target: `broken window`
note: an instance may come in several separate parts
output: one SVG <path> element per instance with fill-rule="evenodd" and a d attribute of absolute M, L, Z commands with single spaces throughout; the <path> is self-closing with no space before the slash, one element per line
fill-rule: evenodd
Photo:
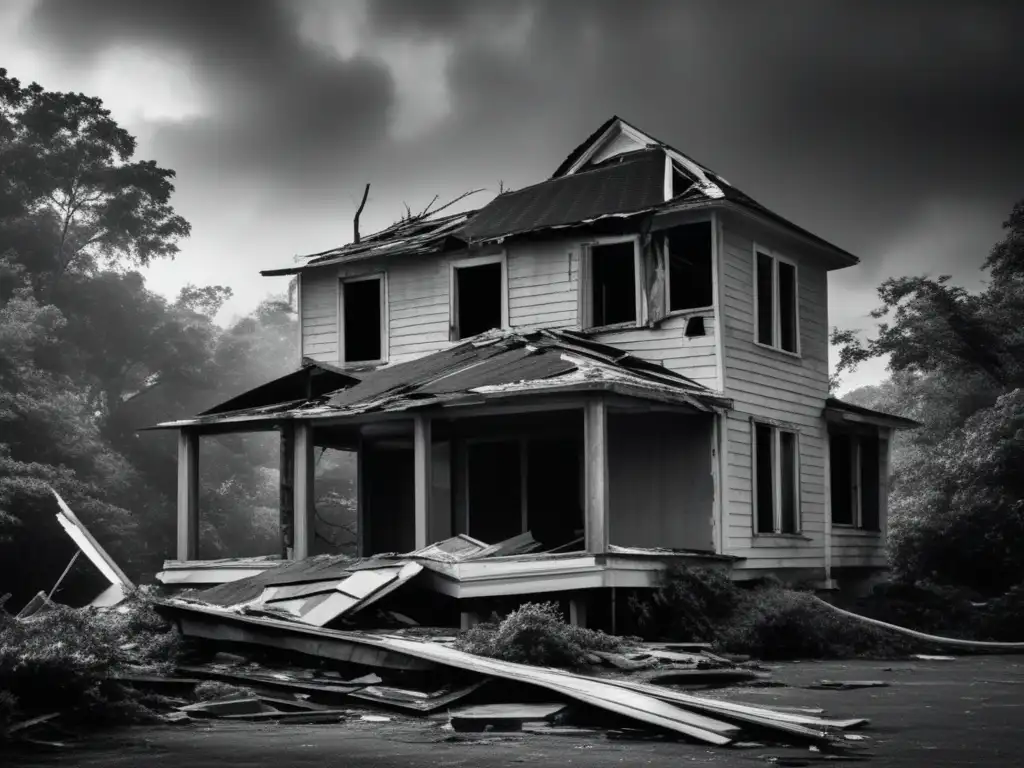
<path fill-rule="evenodd" d="M 881 496 L 882 465 L 881 461 L 888 442 L 879 439 L 876 435 L 853 434 L 840 432 L 831 432 L 829 438 L 830 455 L 831 515 L 833 525 L 854 527 L 875 531 L 880 530 L 882 501 Z"/>
<path fill-rule="evenodd" d="M 797 272 L 795 265 L 759 248 L 756 252 L 755 267 L 756 337 L 757 343 L 798 354 L 799 325 L 798 321 Z"/>
<path fill-rule="evenodd" d="M 382 361 L 384 347 L 383 330 L 384 282 L 381 276 L 342 281 L 341 304 L 342 328 L 341 363 L 369 363 Z"/>
<path fill-rule="evenodd" d="M 755 524 L 757 533 L 773 533 L 796 534 L 800 531 L 799 514 L 799 450 L 797 433 L 764 424 L 754 423 L 753 443 Z"/>
<path fill-rule="evenodd" d="M 596 327 L 639 322 L 639 306 L 637 286 L 637 260 L 634 240 L 590 246 L 587 258 L 589 273 L 589 290 L 586 298 L 584 327 Z"/>
<path fill-rule="evenodd" d="M 465 339 L 495 328 L 503 328 L 504 304 L 503 272 L 504 266 L 500 257 L 483 263 L 453 264 L 453 279 L 452 336 L 453 340 Z"/>
<path fill-rule="evenodd" d="M 668 231 L 666 241 L 668 251 L 669 291 L 669 311 L 676 311 L 707 308 L 713 306 L 712 253 L 712 228 L 710 220 L 676 227 Z"/>

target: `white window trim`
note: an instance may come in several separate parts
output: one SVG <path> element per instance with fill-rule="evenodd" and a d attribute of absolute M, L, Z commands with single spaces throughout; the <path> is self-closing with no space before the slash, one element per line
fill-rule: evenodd
<path fill-rule="evenodd" d="M 771 249 L 759 245 L 755 242 L 752 249 L 753 293 L 753 342 L 759 347 L 797 358 L 802 357 L 800 319 L 800 289 L 799 268 L 796 262 Z M 779 344 L 781 332 L 781 307 L 779 301 L 779 273 L 778 266 L 780 262 L 792 266 L 794 270 L 795 336 L 796 351 L 784 350 Z M 765 344 L 759 340 L 759 299 L 757 265 L 759 253 L 769 257 L 772 263 L 772 296 L 774 310 L 772 324 L 773 344 Z"/>
<path fill-rule="evenodd" d="M 450 262 L 449 267 L 449 336 L 454 341 L 461 341 L 462 337 L 454 338 L 458 320 L 457 311 L 457 280 L 456 271 L 461 268 L 467 268 L 497 263 L 501 263 L 501 329 L 510 329 L 508 293 L 507 253 L 504 249 L 497 253 L 493 254 L 455 259 Z"/>
<path fill-rule="evenodd" d="M 751 491 L 752 525 L 754 535 L 763 537 L 782 536 L 803 538 L 801 489 L 800 482 L 801 456 L 801 438 L 799 429 L 778 425 L 762 420 L 751 419 Z M 756 429 L 759 426 L 769 427 L 772 436 L 771 449 L 773 512 L 773 528 L 771 532 L 758 530 L 758 495 L 757 450 Z M 781 432 L 786 432 L 794 435 L 794 457 L 793 478 L 795 494 L 795 532 L 782 532 L 782 467 L 778 458 L 781 454 Z"/>
<path fill-rule="evenodd" d="M 387 274 L 386 270 L 354 276 L 338 278 L 337 299 L 338 318 L 337 322 L 338 342 L 338 358 L 340 367 L 353 368 L 385 364 L 389 358 L 389 316 Z M 359 361 L 347 361 L 345 352 L 344 291 L 344 285 L 351 283 L 370 281 L 368 280 L 380 280 L 380 327 L 381 339 L 380 344 L 381 356 L 379 360 Z"/>
<path fill-rule="evenodd" d="M 580 260 L 590 260 L 592 248 L 628 242 L 633 244 L 634 258 L 635 311 L 637 320 L 601 326 L 590 325 L 593 311 L 592 304 L 592 284 L 593 272 L 592 265 L 588 263 L 585 270 L 585 284 L 579 294 L 580 300 L 579 313 L 581 330 L 600 332 L 643 327 L 647 319 L 647 309 L 643 297 L 645 293 L 642 281 L 642 268 L 640 246 L 640 238 L 638 235 L 610 236 L 597 238 L 581 243 Z"/>
<path fill-rule="evenodd" d="M 665 231 L 666 236 L 662 240 L 663 257 L 665 265 L 665 317 L 676 317 L 700 314 L 712 313 L 716 312 L 715 299 L 717 292 L 717 270 L 716 263 L 717 255 L 715 243 L 716 229 L 714 216 L 707 216 L 680 223 L 676 226 L 686 226 L 691 224 L 708 223 L 711 228 L 711 250 L 710 254 L 712 270 L 712 304 L 702 307 L 671 310 L 671 265 L 667 234 L 670 229 Z"/>

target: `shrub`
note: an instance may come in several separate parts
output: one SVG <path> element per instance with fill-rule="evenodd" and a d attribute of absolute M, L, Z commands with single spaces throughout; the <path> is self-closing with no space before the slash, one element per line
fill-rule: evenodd
<path fill-rule="evenodd" d="M 620 651 L 624 639 L 564 623 L 556 603 L 526 603 L 500 620 L 495 617 L 489 622 L 480 624 L 460 634 L 456 641 L 457 649 L 478 655 L 509 661 L 543 666 L 576 667 L 585 665 L 587 654 L 596 651 Z"/>
<path fill-rule="evenodd" d="M 741 597 L 741 591 L 724 571 L 714 569 L 692 568 L 674 565 L 663 573 L 658 586 L 647 599 L 638 599 L 635 595 L 630 597 L 629 604 L 645 637 L 670 638 L 677 641 L 714 641 L 718 625 L 732 613 Z"/>
<path fill-rule="evenodd" d="M 822 605 L 812 594 L 771 586 L 754 589 L 742 596 L 729 620 L 718 625 L 717 644 L 726 650 L 747 654 L 765 660 L 777 660 L 807 658 L 843 658 L 860 655 L 887 656 L 905 652 L 913 645 L 913 641 L 843 616 Z"/>
<path fill-rule="evenodd" d="M 110 675 L 119 668 L 158 668 L 172 661 L 177 647 L 177 634 L 153 610 L 147 594 L 138 592 L 116 608 L 101 611 L 55 605 L 23 621 L 0 613 L 0 691 L 6 691 L 23 712 L 62 711 L 72 713 L 81 720 L 131 722 L 147 718 L 144 698 L 116 683 Z M 8 699 L 6 707 L 14 708 Z"/>

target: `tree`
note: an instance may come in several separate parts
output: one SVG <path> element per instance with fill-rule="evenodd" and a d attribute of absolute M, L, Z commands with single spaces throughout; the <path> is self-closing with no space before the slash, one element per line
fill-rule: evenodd
<path fill-rule="evenodd" d="M 875 337 L 862 342 L 856 332 L 833 330 L 832 342 L 841 346 L 838 373 L 856 368 L 857 364 L 873 357 L 888 356 L 891 378 L 881 386 L 853 392 L 846 399 L 923 421 L 924 428 L 896 439 L 893 461 L 894 480 L 890 506 L 890 559 L 899 576 L 965 585 L 982 592 L 998 593 L 1024 581 L 1024 513 L 1018 467 L 1024 462 L 1024 335 L 1019 318 L 1024 317 L 1024 201 L 1020 201 L 1004 225 L 1005 235 L 993 248 L 983 267 L 990 279 L 983 291 L 973 294 L 950 284 L 950 278 L 903 277 L 886 280 L 878 289 L 882 304 L 872 315 L 881 321 Z M 973 564 L 971 570 L 962 567 L 966 557 Z"/>

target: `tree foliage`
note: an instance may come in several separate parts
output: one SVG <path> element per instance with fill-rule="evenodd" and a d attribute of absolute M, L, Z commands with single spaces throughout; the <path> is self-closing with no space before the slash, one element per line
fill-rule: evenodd
<path fill-rule="evenodd" d="M 190 415 L 292 368 L 295 321 L 288 301 L 269 298 L 254 313 L 223 328 L 214 321 L 232 291 L 222 286 L 186 286 L 174 301 L 150 291 L 140 270 L 157 258 L 173 258 L 190 225 L 171 206 L 174 172 L 135 158 L 136 140 L 115 122 L 99 100 L 79 94 L 50 92 L 35 84 L 24 86 L 0 69 L 0 589 L 21 598 L 52 585 L 75 548 L 56 524 L 50 486 L 59 491 L 130 576 L 149 577 L 173 551 L 176 448 L 173 433 L 138 431 L 159 421 Z M 210 446 L 202 474 L 203 496 L 211 500 L 203 517 L 212 556 L 248 541 L 265 541 L 276 522 L 253 511 L 270 503 L 270 487 L 276 479 L 277 451 L 237 442 Z"/>
<path fill-rule="evenodd" d="M 1024 316 L 1024 203 L 1014 206 L 1002 240 L 995 245 L 983 267 L 989 278 L 983 290 L 973 294 L 951 284 L 949 278 L 902 277 L 885 281 L 878 290 L 882 305 L 872 314 L 881 321 L 874 337 L 862 342 L 856 332 L 834 330 L 832 342 L 841 345 L 838 372 L 851 370 L 867 359 L 888 355 L 891 378 L 882 385 L 853 391 L 846 400 L 920 420 L 923 428 L 896 438 L 893 455 L 894 484 L 890 504 L 890 560 L 902 577 L 963 585 L 985 593 L 998 593 L 1024 581 L 1024 495 L 1019 469 L 1024 463 L 1024 330 L 1019 319 Z"/>

